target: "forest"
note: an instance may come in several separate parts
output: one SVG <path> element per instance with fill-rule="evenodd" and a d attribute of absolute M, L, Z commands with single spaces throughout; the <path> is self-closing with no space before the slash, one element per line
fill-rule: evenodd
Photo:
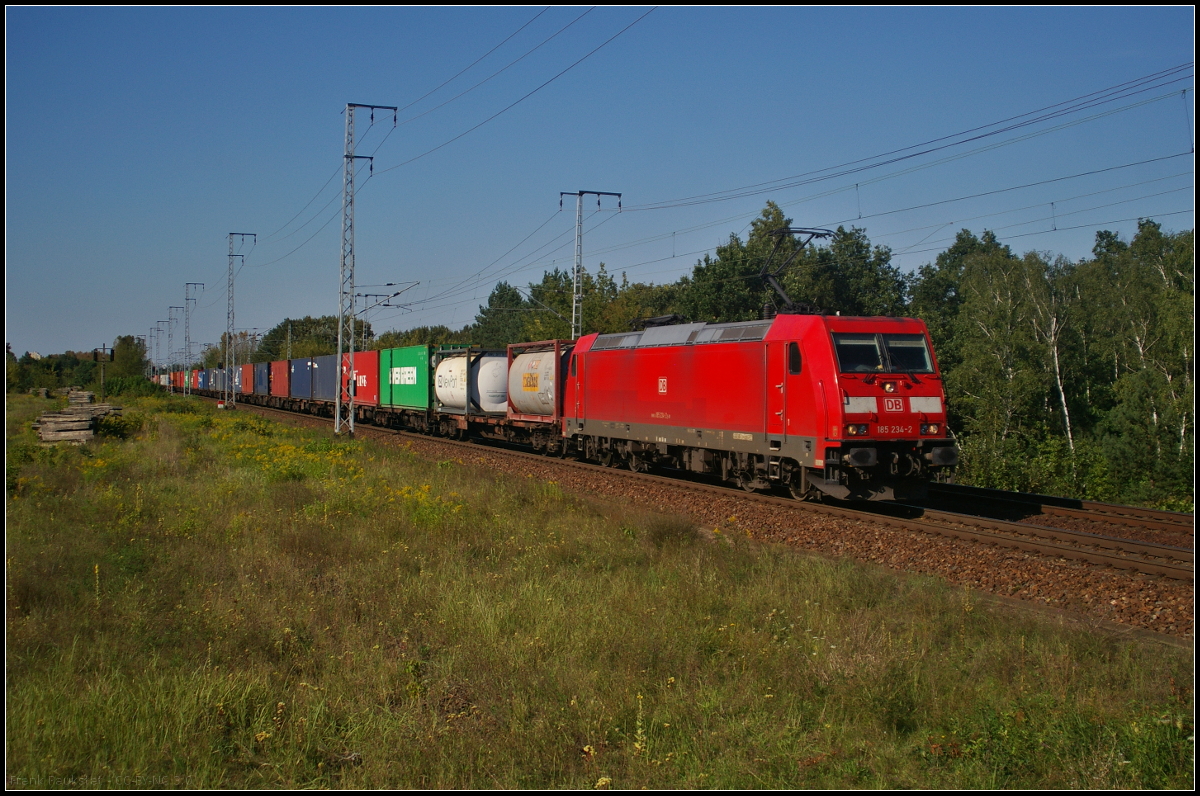
<path fill-rule="evenodd" d="M 951 424 L 962 448 L 959 483 L 1191 511 L 1194 504 L 1194 231 L 1165 232 L 1155 220 L 1142 220 L 1132 241 L 1105 230 L 1097 231 L 1092 256 L 1075 261 L 1043 251 L 1015 252 L 990 232 L 960 231 L 951 247 L 909 275 L 892 265 L 889 248 L 872 244 L 864 228 L 842 228 L 798 251 L 794 238 L 773 234 L 793 223 L 769 201 L 743 241 L 736 233 L 676 282 L 650 285 L 612 276 L 602 263 L 595 273 L 582 273 L 582 332 L 624 332 L 641 319 L 674 314 L 687 321 L 723 322 L 755 319 L 776 311 L 781 299 L 759 276 L 778 242 L 772 264 L 796 255 L 779 279 L 789 296 L 829 314 L 913 316 L 927 323 L 945 379 Z M 570 337 L 572 273 L 556 268 L 523 289 L 500 281 L 471 324 L 459 330 L 438 326 L 375 333 L 367 321 L 358 323 L 355 346 L 375 349 L 418 344 L 468 343 L 499 349 L 509 343 Z M 235 341 L 239 361 L 264 361 L 336 352 L 336 317 L 286 319 L 258 339 L 244 334 Z M 89 356 L 18 360 L 9 352 L 8 389 L 87 382 L 96 366 Z M 205 368 L 219 365 L 224 345 L 210 347 L 203 358 Z M 119 347 L 126 352 L 139 341 L 121 337 Z"/>

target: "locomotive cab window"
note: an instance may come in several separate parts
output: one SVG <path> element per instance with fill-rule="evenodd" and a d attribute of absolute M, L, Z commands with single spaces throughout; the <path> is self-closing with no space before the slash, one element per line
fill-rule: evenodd
<path fill-rule="evenodd" d="M 884 370 L 884 357 L 879 345 L 878 336 L 873 334 L 834 333 L 833 337 L 837 356 L 841 372 L 847 373 L 870 372 L 880 372 Z"/>
<path fill-rule="evenodd" d="M 933 373 L 932 362 L 924 335 L 916 334 L 887 334 L 882 335 L 891 371 L 923 373 Z"/>
<path fill-rule="evenodd" d="M 570 376 L 575 377 L 577 374 L 577 355 L 572 355 L 570 361 Z"/>
<path fill-rule="evenodd" d="M 932 361 L 925 337 L 919 334 L 866 334 L 834 333 L 833 338 L 841 372 L 846 373 L 881 372 L 904 373 L 933 373 Z"/>
<path fill-rule="evenodd" d="M 794 375 L 801 373 L 802 362 L 800 349 L 797 342 L 791 342 L 788 346 L 788 373 Z"/>

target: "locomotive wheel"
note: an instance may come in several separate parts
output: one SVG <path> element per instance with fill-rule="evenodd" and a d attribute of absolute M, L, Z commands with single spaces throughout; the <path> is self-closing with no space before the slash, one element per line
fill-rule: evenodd
<path fill-rule="evenodd" d="M 802 472 L 798 471 L 793 474 L 788 484 L 789 491 L 792 497 L 797 500 L 803 500 L 810 499 L 806 482 Z"/>
<path fill-rule="evenodd" d="M 753 493 L 757 491 L 754 483 L 756 479 L 750 474 L 743 471 L 737 473 L 736 478 L 736 482 L 740 488 L 747 492 Z"/>
<path fill-rule="evenodd" d="M 599 453 L 598 458 L 600 464 L 606 467 L 616 467 L 617 458 L 611 449 L 607 449 Z"/>
<path fill-rule="evenodd" d="M 639 473 L 646 473 L 649 469 L 649 464 L 637 454 L 631 454 L 629 458 L 629 469 L 634 472 Z"/>

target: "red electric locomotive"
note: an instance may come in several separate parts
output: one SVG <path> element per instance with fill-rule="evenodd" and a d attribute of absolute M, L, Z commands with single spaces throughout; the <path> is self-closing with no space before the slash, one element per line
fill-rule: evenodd
<path fill-rule="evenodd" d="M 641 332 L 584 336 L 575 346 L 563 385 L 563 433 L 585 457 L 641 471 L 653 464 L 718 475 L 751 491 L 783 484 L 798 498 L 825 495 L 846 499 L 890 499 L 919 497 L 929 480 L 957 462 L 957 449 L 946 427 L 944 390 L 924 323 L 908 318 L 863 318 L 817 315 L 780 315 L 771 320 L 720 324 L 693 323 L 654 327 Z"/>
<path fill-rule="evenodd" d="M 770 320 L 717 324 L 694 323 L 654 326 L 638 332 L 585 336 L 578 341 L 570 360 L 563 398 L 562 432 L 584 456 L 609 464 L 624 463 L 636 471 L 661 463 L 689 471 L 718 474 L 750 491 L 783 484 L 796 498 L 899 499 L 922 497 L 929 483 L 957 464 L 957 449 L 947 427 L 943 385 L 924 322 L 910 318 L 830 316 L 790 299 L 776 278 L 812 239 L 833 234 L 827 230 L 787 228 L 775 232 L 777 244 L 759 276 L 783 298 L 779 314 Z M 806 236 L 774 273 L 768 269 L 773 256 L 790 236 Z"/>

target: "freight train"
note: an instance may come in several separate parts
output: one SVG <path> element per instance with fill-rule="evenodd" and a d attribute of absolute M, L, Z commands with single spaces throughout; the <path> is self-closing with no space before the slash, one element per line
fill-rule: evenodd
<path fill-rule="evenodd" d="M 239 402 L 332 417 L 338 390 L 352 404 L 355 421 L 461 439 L 495 440 L 526 445 L 546 455 L 569 456 L 636 471 L 658 468 L 713 475 L 750 491 L 782 488 L 798 499 L 890 500 L 920 498 L 931 480 L 948 480 L 958 460 L 958 449 L 947 425 L 943 383 L 925 323 L 909 318 L 782 314 L 767 320 L 726 323 L 678 323 L 650 326 L 639 331 L 510 345 L 500 352 L 471 346 L 415 346 L 344 354 L 340 366 L 335 355 L 168 374 L 163 380 L 179 390 L 189 378 L 191 391 L 218 398 L 230 386 Z"/>

